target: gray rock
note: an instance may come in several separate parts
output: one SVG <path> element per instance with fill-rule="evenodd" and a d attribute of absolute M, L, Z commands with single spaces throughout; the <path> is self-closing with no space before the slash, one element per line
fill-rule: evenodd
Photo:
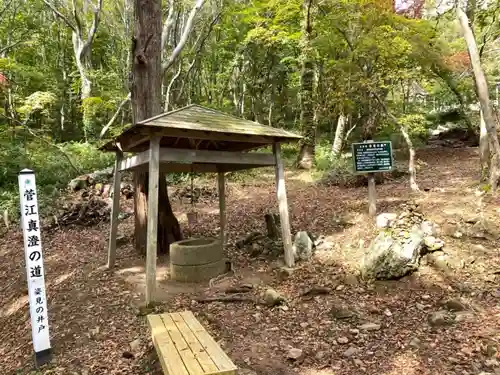
<path fill-rule="evenodd" d="M 408 233 L 408 238 L 394 239 L 392 235 L 385 231 L 380 233 L 372 242 L 363 259 L 361 267 L 362 275 L 366 278 L 371 278 L 383 280 L 399 279 L 418 269 L 421 250 L 423 245 L 424 235 L 423 231 L 417 229 Z"/>
<path fill-rule="evenodd" d="M 303 358 L 303 350 L 296 348 L 292 348 L 288 351 L 287 356 L 287 358 L 293 360 L 298 360 Z"/>
<path fill-rule="evenodd" d="M 380 324 L 376 323 L 366 323 L 358 327 L 360 330 L 367 331 L 371 331 L 380 330 L 381 326 Z"/>
<path fill-rule="evenodd" d="M 299 231 L 295 236 L 293 245 L 294 249 L 295 259 L 298 260 L 307 260 L 311 258 L 314 244 L 308 233 L 304 231 Z"/>
<path fill-rule="evenodd" d="M 451 324 L 452 320 L 447 311 L 443 310 L 439 310 L 428 315 L 428 323 L 433 327 L 440 327 L 445 326 Z"/>
<path fill-rule="evenodd" d="M 421 346 L 421 340 L 415 337 L 411 339 L 408 345 L 413 348 L 415 349 L 419 349 Z"/>
<path fill-rule="evenodd" d="M 433 223 L 429 221 L 423 221 L 420 226 L 421 229 L 424 233 L 424 235 L 429 236 L 436 236 L 438 231 L 437 230 L 437 226 Z"/>
<path fill-rule="evenodd" d="M 339 339 L 338 337 L 336 341 L 340 344 L 345 344 L 349 343 L 349 339 L 346 337 L 340 337 Z"/>
<path fill-rule="evenodd" d="M 360 349 L 353 346 L 352 346 L 348 348 L 343 354 L 344 357 L 348 358 L 353 356 L 360 352 Z"/>
<path fill-rule="evenodd" d="M 334 306 L 330 311 L 330 315 L 334 318 L 339 320 L 350 319 L 356 316 L 355 312 L 354 312 L 347 308 L 340 306 Z"/>
<path fill-rule="evenodd" d="M 79 176 L 69 182 L 68 187 L 71 191 L 76 191 L 84 189 L 88 187 L 89 185 L 89 180 L 88 176 L 84 175 L 85 176 Z"/>
<path fill-rule="evenodd" d="M 448 310 L 457 312 L 459 311 L 463 311 L 467 310 L 467 308 L 465 304 L 463 303 L 458 299 L 450 299 L 446 301 L 445 301 L 444 305 Z"/>
<path fill-rule="evenodd" d="M 327 354 L 325 351 L 319 351 L 315 354 L 315 358 L 318 360 L 321 360 L 325 358 Z"/>
<path fill-rule="evenodd" d="M 264 294 L 264 299 L 265 303 L 269 306 L 274 306 L 279 305 L 284 302 L 285 302 L 285 298 L 276 291 L 273 289 L 267 289 Z"/>
<path fill-rule="evenodd" d="M 293 274 L 294 270 L 293 268 L 285 267 L 280 267 L 278 270 L 278 277 L 282 280 L 284 280 L 291 276 Z"/>
<path fill-rule="evenodd" d="M 393 213 L 382 213 L 377 216 L 376 221 L 376 227 L 380 229 L 389 228 L 392 224 L 397 218 L 397 214 Z"/>
<path fill-rule="evenodd" d="M 137 339 L 129 343 L 131 350 L 131 351 L 136 352 L 140 349 L 141 342 L 140 339 Z"/>
<path fill-rule="evenodd" d="M 426 306 L 423 304 L 417 302 L 415 305 L 416 308 L 421 311 L 425 310 Z"/>
<path fill-rule="evenodd" d="M 432 252 L 440 250 L 442 250 L 444 246 L 444 242 L 440 239 L 433 236 L 427 236 L 424 238 L 424 242 L 425 250 L 428 252 Z"/>

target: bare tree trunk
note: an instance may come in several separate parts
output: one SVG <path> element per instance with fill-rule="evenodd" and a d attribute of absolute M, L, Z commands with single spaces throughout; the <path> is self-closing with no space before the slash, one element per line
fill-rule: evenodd
<path fill-rule="evenodd" d="M 176 46 L 171 55 L 163 62 L 162 66 L 163 72 L 170 68 L 184 48 L 187 41 L 192 30 L 196 16 L 203 6 L 206 0 L 196 0 L 194 5 L 183 28 L 182 34 L 179 41 Z"/>
<path fill-rule="evenodd" d="M 500 146 L 496 126 L 496 122 L 494 118 L 489 98 L 488 88 L 486 78 L 481 63 L 479 53 L 473 32 L 467 15 L 459 5 L 456 8 L 457 17 L 461 26 L 467 46 L 474 75 L 477 95 L 479 100 L 490 144 L 490 161 L 489 180 L 492 190 L 496 190 L 500 177 Z"/>
<path fill-rule="evenodd" d="M 75 60 L 80 76 L 80 94 L 82 103 L 91 96 L 92 84 L 90 77 L 92 45 L 100 22 L 101 13 L 103 5 L 103 0 L 98 0 L 97 5 L 91 5 L 93 14 L 92 23 L 88 29 L 88 33 L 83 29 L 86 23 L 87 13 L 81 18 L 76 7 L 76 1 L 72 1 L 72 10 L 73 20 L 71 21 L 62 13 L 57 9 L 53 3 L 48 0 L 43 0 L 46 5 L 53 11 L 55 15 L 67 25 L 72 31 L 72 41 Z M 83 128 L 85 140 L 87 142 L 87 133 L 89 125 L 89 118 L 86 113 L 86 107 L 84 104 L 83 109 Z M 91 4 L 85 3 L 83 12 L 86 13 L 86 6 Z"/>
<path fill-rule="evenodd" d="M 373 95 L 391 121 L 397 126 L 398 126 L 407 144 L 409 152 L 409 159 L 408 170 L 410 177 L 410 186 L 411 190 L 416 192 L 420 190 L 417 183 L 416 179 L 416 175 L 415 160 L 416 154 L 414 146 L 410 136 L 407 131 L 407 130 L 389 110 L 378 94 L 374 93 Z"/>
<path fill-rule="evenodd" d="M 313 49 L 311 45 L 312 31 L 312 19 L 311 15 L 313 4 L 313 0 L 305 0 L 303 6 L 303 11 L 304 15 L 303 22 L 303 33 L 301 42 L 302 54 L 301 89 L 300 90 L 300 121 L 303 137 L 300 142 L 300 149 L 296 164 L 298 168 L 311 169 L 314 163 L 316 135 L 316 124 L 314 120 L 314 91 L 315 65 L 313 55 Z"/>
<path fill-rule="evenodd" d="M 345 126 L 347 122 L 347 117 L 342 114 L 341 113 L 338 119 L 334 140 L 331 153 L 331 157 L 334 158 L 338 158 L 340 155 L 342 149 L 343 139 L 345 131 Z"/>
<path fill-rule="evenodd" d="M 132 66 L 131 95 L 134 123 L 151 117 L 161 113 L 161 83 L 162 79 L 161 52 L 162 21 L 161 16 L 161 0 L 135 0 L 134 13 L 134 35 L 132 41 L 132 55 L 133 59 Z M 169 251 L 169 244 L 182 238 L 179 224 L 172 211 L 168 197 L 166 181 L 166 176 L 161 174 L 159 186 L 158 239 L 158 252 L 165 252 Z M 135 241 L 136 249 L 142 253 L 146 253 L 147 237 L 147 209 L 148 173 L 136 173 L 134 177 L 135 183 Z"/>
<path fill-rule="evenodd" d="M 486 124 L 484 120 L 484 116 L 482 110 L 480 110 L 480 129 L 479 150 L 481 166 L 481 179 L 483 180 L 487 178 L 489 171 L 491 159 L 490 161 L 490 147 Z"/>
<path fill-rule="evenodd" d="M 408 169 L 410 180 L 410 187 L 412 191 L 419 191 L 418 185 L 416 181 L 416 175 L 415 158 L 416 154 L 414 146 L 412 141 L 406 129 L 403 125 L 400 125 L 400 130 L 407 144 L 409 152 L 409 156 Z"/>

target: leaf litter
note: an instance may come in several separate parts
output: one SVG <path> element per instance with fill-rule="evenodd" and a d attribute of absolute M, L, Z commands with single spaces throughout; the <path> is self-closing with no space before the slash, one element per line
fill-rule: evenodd
<path fill-rule="evenodd" d="M 158 295 L 163 301 L 150 310 L 143 308 L 143 290 L 140 285 L 144 277 L 144 260 L 133 251 L 133 218 L 125 219 L 118 230 L 130 241 L 119 247 L 116 270 L 105 270 L 108 228 L 104 223 L 93 227 L 70 227 L 43 234 L 50 328 L 54 357 L 50 365 L 36 372 L 33 365 L 22 238 L 20 231 L 12 230 L 0 239 L 0 282 L 4 287 L 0 296 L 0 322 L 3 327 L 0 338 L 0 374 L 161 374 L 144 315 L 152 312 L 192 310 L 237 364 L 258 374 L 319 374 L 340 375 L 357 373 L 376 374 L 475 374 L 499 371 L 497 365 L 500 334 L 500 308 L 498 240 L 485 238 L 456 238 L 451 235 L 445 236 L 446 250 L 450 257 L 461 260 L 448 273 L 424 265 L 418 273 L 397 281 L 366 283 L 357 277 L 356 266 L 375 231 L 366 213 L 366 192 L 363 188 L 343 189 L 305 181 L 294 171 L 287 172 L 287 185 L 292 231 L 306 230 L 318 236 L 325 236 L 331 244 L 331 250 L 318 252 L 311 260 L 297 264 L 297 268 L 284 276 L 279 271 L 280 261 L 263 257 L 251 258 L 245 249 L 236 249 L 235 242 L 252 231 L 265 232 L 264 214 L 277 211 L 272 171 L 251 183 L 231 182 L 227 202 L 229 244 L 227 251 L 235 272 L 213 287 L 202 285 L 197 288 L 179 287 L 173 292 L 169 280 L 159 280 Z M 418 156 L 425 166 L 418 171 L 419 182 L 424 192 L 416 197 L 410 193 L 406 181 L 391 182 L 377 187 L 379 212 L 396 211 L 400 203 L 417 198 L 427 216 L 444 227 L 460 223 L 460 216 L 478 212 L 477 177 L 477 149 L 433 149 L 418 152 Z M 451 325 L 433 327 L 428 324 L 428 315 L 442 309 L 441 301 L 452 298 L 467 299 L 468 315 Z M 217 197 L 208 197 L 198 204 L 200 225 L 189 230 L 189 235 L 218 235 Z M 252 297 L 249 301 L 198 303 L 196 298 L 218 296 L 226 288 L 253 285 L 245 294 Z M 484 196 L 480 209 L 485 215 L 498 221 L 498 197 Z M 284 302 L 272 307 L 256 303 L 269 287 L 284 297 Z M 173 201 L 173 206 L 181 221 L 187 209 L 185 203 Z M 132 202 L 123 200 L 121 208 L 130 210 Z M 211 180 L 203 180 L 204 185 L 216 184 Z M 159 268 L 166 260 L 159 257 Z M 310 292 L 314 287 L 325 292 Z"/>

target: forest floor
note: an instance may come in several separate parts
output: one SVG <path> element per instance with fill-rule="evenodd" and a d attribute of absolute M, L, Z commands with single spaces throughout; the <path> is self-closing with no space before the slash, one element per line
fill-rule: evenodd
<path fill-rule="evenodd" d="M 456 235 L 456 225 L 481 212 L 495 226 L 500 222 L 500 201 L 498 197 L 478 196 L 478 150 L 468 149 L 427 149 L 418 151 L 418 180 L 423 191 L 415 197 L 409 192 L 407 180 L 403 179 L 378 186 L 378 212 L 397 212 L 400 204 L 413 197 L 419 202 L 423 213 L 441 226 L 445 249 L 452 261 L 444 267 L 422 266 L 418 273 L 399 281 L 366 283 L 354 276 L 364 250 L 376 233 L 373 222 L 367 215 L 366 188 L 343 189 L 317 183 L 306 173 L 287 171 L 287 187 L 293 233 L 305 229 L 316 235 L 324 235 L 333 245 L 333 250 L 317 252 L 311 260 L 301 263 L 288 278 L 279 277 L 274 259 L 250 258 L 246 250 L 237 250 L 233 244 L 251 231 L 264 231 L 264 214 L 277 209 L 272 171 L 260 174 L 258 181 L 233 182 L 228 185 L 227 205 L 229 240 L 228 252 L 236 273 L 210 288 L 206 285 L 191 286 L 177 285 L 169 281 L 165 257 L 160 257 L 158 265 L 158 297 L 163 300 L 154 311 L 191 310 L 216 338 L 236 364 L 248 370 L 244 374 L 273 375 L 296 374 L 338 375 L 357 374 L 397 375 L 500 374 L 499 355 L 495 349 L 500 347 L 500 242 L 493 238 L 473 238 Z M 108 225 L 69 228 L 43 233 L 50 328 L 54 357 L 50 365 L 37 371 L 33 367 L 30 321 L 27 303 L 22 234 L 13 229 L 0 239 L 0 374 L 109 374 L 160 375 L 161 371 L 150 338 L 143 309 L 144 261 L 133 251 L 133 217 L 120 224 L 119 232 L 125 236 L 119 248 L 116 269 L 105 270 Z M 218 290 L 242 282 L 254 284 L 255 295 L 271 287 L 288 298 L 285 306 L 270 308 L 246 302 L 201 304 L 194 301 L 196 297 L 215 294 Z M 216 235 L 218 231 L 218 203 L 216 194 L 197 204 L 200 224 L 192 234 Z M 460 297 L 467 309 L 451 324 L 438 327 L 429 325 L 428 315 L 441 309 L 442 300 Z M 306 298 L 300 295 L 314 286 L 328 286 L 334 293 Z M 189 206 L 174 200 L 173 207 L 182 219 Z M 300 349 L 303 355 L 294 360 L 287 358 L 290 348 Z M 353 313 L 345 320 L 336 313 L 342 309 Z M 123 200 L 122 210 L 131 210 L 132 202 Z M 359 326 L 375 322 L 374 330 L 365 330 Z M 207 186 L 215 191 L 216 181 L 206 181 Z"/>

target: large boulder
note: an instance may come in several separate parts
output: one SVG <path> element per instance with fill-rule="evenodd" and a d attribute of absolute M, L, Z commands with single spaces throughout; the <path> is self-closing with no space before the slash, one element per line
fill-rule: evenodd
<path fill-rule="evenodd" d="M 299 231 L 295 236 L 293 245 L 294 249 L 295 260 L 307 260 L 311 258 L 314 245 L 314 243 L 309 234 L 305 231 Z"/>
<path fill-rule="evenodd" d="M 363 277 L 370 279 L 389 280 L 401 278 L 418 269 L 421 252 L 424 243 L 425 233 L 420 229 L 414 229 L 401 235 L 393 235 L 393 232 L 389 230 L 382 231 L 372 242 L 367 251 L 363 259 L 361 270 Z"/>

